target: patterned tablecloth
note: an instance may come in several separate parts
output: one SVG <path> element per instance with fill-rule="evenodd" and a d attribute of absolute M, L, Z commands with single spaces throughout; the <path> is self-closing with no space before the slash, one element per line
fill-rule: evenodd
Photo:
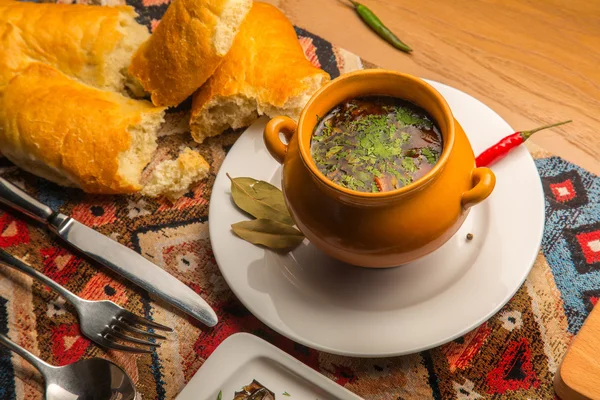
<path fill-rule="evenodd" d="M 569 344 L 600 296 L 600 178 L 564 160 L 538 149 L 532 150 L 543 184 L 546 203 L 546 226 L 541 250 L 529 278 L 510 302 L 496 315 L 472 332 L 441 347 L 408 356 L 383 359 L 360 359 L 335 356 L 310 349 L 286 339 L 265 326 L 244 308 L 224 282 L 212 254 L 208 234 L 208 205 L 215 176 L 228 150 L 240 134 L 233 132 L 209 140 L 198 148 L 212 165 L 210 177 L 174 204 L 136 196 L 91 196 L 76 190 L 68 190 L 18 170 L 0 157 L 0 173 L 45 203 L 136 250 L 186 283 L 203 296 L 216 309 L 221 323 L 214 329 L 203 328 L 163 303 L 156 302 L 112 273 L 92 265 L 68 251 L 42 229 L 0 209 L 0 247 L 23 259 L 72 291 L 87 299 L 110 299 L 132 310 L 173 327 L 175 331 L 159 350 L 150 355 L 135 355 L 104 351 L 81 336 L 74 312 L 53 292 L 22 274 L 0 267 L 0 331 L 51 364 L 62 365 L 87 357 L 105 357 L 121 365 L 135 381 L 143 399 L 173 399 L 218 345 L 228 336 L 239 331 L 250 332 L 274 344 L 334 381 L 367 399 L 473 399 L 482 398 L 549 399 L 554 397 L 552 379 Z M 41 399 L 41 377 L 23 360 L 0 347 L 0 399 Z M 297 32 L 308 58 L 336 78 L 341 72 L 373 66 L 324 40 L 298 28 Z M 139 21 L 153 28 L 168 5 L 168 0 L 132 0 L 140 16 Z M 170 130 L 185 126 L 185 106 L 170 112 Z"/>

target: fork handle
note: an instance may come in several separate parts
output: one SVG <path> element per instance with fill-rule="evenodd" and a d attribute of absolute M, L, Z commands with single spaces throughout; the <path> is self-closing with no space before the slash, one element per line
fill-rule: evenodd
<path fill-rule="evenodd" d="M 6 336 L 0 333 L 0 343 L 10 350 L 14 352 L 20 356 L 31 364 L 42 373 L 45 379 L 48 372 L 55 367 L 48 364 L 25 349 L 12 341 Z"/>
<path fill-rule="evenodd" d="M 74 305 L 80 304 L 81 300 L 79 297 L 40 272 L 34 269 L 0 248 L 0 262 L 1 264 L 18 270 L 34 278 L 39 280 L 56 291 L 69 302 Z"/>
<path fill-rule="evenodd" d="M 10 182 L 0 176 L 0 203 L 4 204 L 23 213 L 36 220 L 43 223 L 47 223 L 47 220 L 53 215 L 53 210 L 49 207 L 38 201 Z"/>

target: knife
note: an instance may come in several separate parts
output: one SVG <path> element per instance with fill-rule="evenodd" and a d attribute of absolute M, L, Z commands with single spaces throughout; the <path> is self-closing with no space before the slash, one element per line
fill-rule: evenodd
<path fill-rule="evenodd" d="M 193 290 L 163 269 L 152 263 L 138 253 L 77 221 L 63 214 L 55 212 L 49 207 L 38 201 L 0 176 L 0 203 L 10 207 L 46 225 L 56 234 L 71 245 L 84 253 L 88 256 L 142 288 L 169 303 L 210 327 L 216 326 L 218 317 L 212 308 Z"/>

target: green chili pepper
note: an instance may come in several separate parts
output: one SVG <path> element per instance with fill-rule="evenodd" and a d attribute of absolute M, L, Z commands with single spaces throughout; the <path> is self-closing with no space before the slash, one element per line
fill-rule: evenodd
<path fill-rule="evenodd" d="M 363 5 L 353 0 L 349 0 L 354 6 L 356 11 L 366 24 L 375 31 L 378 35 L 398 49 L 408 53 L 412 52 L 411 48 L 400 40 L 394 33 L 390 31 L 370 9 Z"/>

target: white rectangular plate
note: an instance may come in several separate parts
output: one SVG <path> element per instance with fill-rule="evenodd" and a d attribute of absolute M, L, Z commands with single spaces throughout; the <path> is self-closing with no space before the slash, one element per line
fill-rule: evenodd
<path fill-rule="evenodd" d="M 237 333 L 224 340 L 202 366 L 175 400 L 216 400 L 219 392 L 222 391 L 222 400 L 230 400 L 234 398 L 234 393 L 255 380 L 273 392 L 276 399 L 305 400 L 360 400 L 361 398 L 335 383 L 272 345 L 253 335 L 245 333 Z M 288 393 L 291 397 L 283 396 L 284 392 Z"/>

